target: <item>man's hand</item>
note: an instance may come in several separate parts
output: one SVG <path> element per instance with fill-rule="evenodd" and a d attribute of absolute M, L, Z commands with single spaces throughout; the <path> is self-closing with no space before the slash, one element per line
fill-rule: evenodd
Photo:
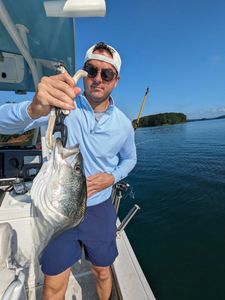
<path fill-rule="evenodd" d="M 71 110 L 75 108 L 73 100 L 76 96 L 80 94 L 80 88 L 76 87 L 73 79 L 68 73 L 64 73 L 49 77 L 42 77 L 42 78 L 38 85 L 37 90 L 32 102 L 28 108 L 28 112 L 31 118 L 34 119 L 38 118 L 42 116 L 48 115 L 50 111 L 52 106 L 67 110 Z"/>
<path fill-rule="evenodd" d="M 94 175 L 92 175 L 87 177 L 87 191 L 88 197 L 89 197 L 102 190 L 114 184 L 115 179 L 113 175 L 112 174 L 104 173 L 98 173 Z"/>

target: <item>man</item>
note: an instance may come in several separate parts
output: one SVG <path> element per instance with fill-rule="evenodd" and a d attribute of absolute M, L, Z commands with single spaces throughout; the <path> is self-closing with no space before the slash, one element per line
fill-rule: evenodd
<path fill-rule="evenodd" d="M 80 89 L 74 86 L 73 78 L 67 73 L 49 77 L 43 77 L 32 102 L 16 104 L 16 107 L 8 104 L 1 108 L 0 117 L 3 121 L 0 126 L 0 133 L 12 133 L 19 130 L 27 130 L 41 125 L 46 124 L 48 115 L 52 106 L 72 111 L 64 121 L 68 128 L 68 136 L 67 147 L 78 143 L 83 156 L 85 173 L 87 180 L 87 190 L 88 194 L 87 211 L 83 222 L 75 228 L 68 230 L 55 239 L 51 241 L 44 251 L 41 260 L 42 270 L 45 275 L 43 298 L 47 300 L 53 299 L 58 300 L 64 299 L 70 272 L 70 267 L 81 258 L 81 247 L 84 247 L 86 257 L 92 264 L 92 270 L 96 278 L 96 286 L 99 299 L 104 300 L 109 299 L 112 286 L 112 281 L 109 267 L 114 261 L 118 253 L 116 245 L 116 214 L 110 198 L 113 184 L 126 177 L 136 164 L 136 150 L 134 140 L 134 133 L 131 123 L 123 113 L 116 107 L 110 94 L 117 85 L 120 78 L 121 59 L 117 51 L 112 47 L 103 43 L 97 43 L 87 51 L 84 61 L 84 69 L 89 74 L 84 80 L 84 95 L 80 95 Z"/>

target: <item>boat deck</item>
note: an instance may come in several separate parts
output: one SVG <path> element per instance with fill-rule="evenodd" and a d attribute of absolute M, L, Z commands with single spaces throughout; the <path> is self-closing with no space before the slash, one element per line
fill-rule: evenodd
<path fill-rule="evenodd" d="M 156 300 L 141 268 L 136 257 L 124 230 L 117 236 L 117 243 L 119 254 L 111 268 L 113 279 L 113 288 L 111 300 L 116 300 L 120 299 L 129 300 L 135 300 L 139 299 L 144 300 Z M 31 220 L 31 201 L 29 193 L 17 196 L 13 191 L 5 193 L 0 206 L 0 225 L 4 223 L 9 223 L 12 227 L 17 236 L 17 246 L 22 249 L 23 253 L 30 253 L 31 249 L 32 249 L 31 238 L 32 233 L 30 224 Z M 93 300 L 98 299 L 95 284 L 95 278 L 91 271 L 89 262 L 83 259 L 73 265 L 66 296 L 66 300 Z M 43 275 L 40 271 L 39 277 L 36 281 L 35 285 L 29 285 L 30 289 L 27 298 L 30 300 L 41 300 L 42 298 Z M 117 224 L 119 227 L 120 223 L 118 218 Z M 21 300 L 27 300 L 24 298 L 17 298 Z"/>

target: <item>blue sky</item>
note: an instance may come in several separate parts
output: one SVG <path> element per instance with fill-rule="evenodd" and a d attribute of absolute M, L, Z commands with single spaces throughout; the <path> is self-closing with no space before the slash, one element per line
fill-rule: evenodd
<path fill-rule="evenodd" d="M 113 93 L 114 98 L 117 104 L 131 119 L 136 118 L 147 86 L 150 86 L 150 93 L 143 111 L 143 115 L 154 114 L 164 112 L 184 112 L 189 118 L 210 117 L 225 114 L 225 0 L 172 0 L 168 1 L 156 0 L 123 1 L 118 0 L 106 1 L 107 9 L 105 18 L 77 18 L 76 23 L 76 68 L 82 67 L 83 57 L 88 47 L 98 41 L 103 41 L 112 45 L 120 52 L 122 59 L 121 79 L 118 86 Z M 0 93 L 0 99 L 6 99 L 6 94 Z M 30 97 L 29 93 L 26 98 Z"/>

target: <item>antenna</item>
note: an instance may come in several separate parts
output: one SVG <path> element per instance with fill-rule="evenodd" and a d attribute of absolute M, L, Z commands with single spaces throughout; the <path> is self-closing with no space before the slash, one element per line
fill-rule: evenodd
<path fill-rule="evenodd" d="M 139 112 L 138 117 L 134 125 L 134 130 L 136 130 L 138 126 L 140 118 L 142 114 L 143 109 L 147 98 L 147 96 L 149 92 L 149 87 L 147 87 L 144 97 L 142 101 L 141 107 Z"/>

